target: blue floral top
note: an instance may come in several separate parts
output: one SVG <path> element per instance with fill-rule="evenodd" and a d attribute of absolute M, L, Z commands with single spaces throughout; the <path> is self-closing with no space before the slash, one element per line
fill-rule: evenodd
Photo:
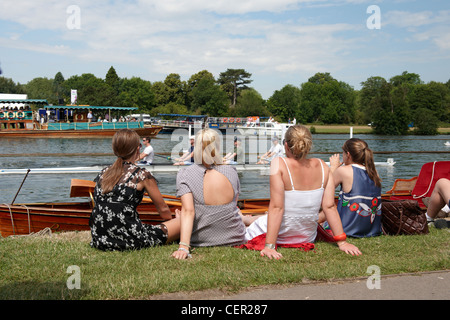
<path fill-rule="evenodd" d="M 364 167 L 356 165 L 352 165 L 353 171 L 353 183 L 351 191 L 348 194 L 341 190 L 339 194 L 338 210 L 342 223 L 344 231 L 349 237 L 367 237 L 378 236 L 382 234 L 381 225 L 381 188 L 376 186 L 373 180 L 370 179 Z"/>

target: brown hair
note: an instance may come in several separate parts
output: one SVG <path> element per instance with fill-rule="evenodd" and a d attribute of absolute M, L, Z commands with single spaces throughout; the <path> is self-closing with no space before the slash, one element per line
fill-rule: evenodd
<path fill-rule="evenodd" d="M 367 172 L 369 176 L 374 182 L 376 186 L 381 187 L 381 180 L 379 176 L 375 167 L 374 161 L 373 154 L 372 150 L 368 146 L 368 145 L 364 140 L 356 138 L 351 138 L 345 142 L 342 148 L 344 152 L 349 152 L 352 158 L 352 162 L 365 166 Z"/>
<path fill-rule="evenodd" d="M 312 140 L 312 136 L 308 128 L 302 125 L 295 125 L 290 127 L 289 127 L 285 134 L 285 141 L 289 149 L 297 160 L 305 158 L 310 151 L 313 145 Z"/>
<path fill-rule="evenodd" d="M 113 151 L 117 158 L 113 165 L 107 169 L 102 178 L 102 189 L 103 194 L 110 192 L 113 188 L 119 181 L 123 174 L 123 164 L 124 160 L 130 159 L 137 151 L 140 145 L 140 138 L 138 134 L 133 130 L 127 129 L 121 129 L 114 134 L 112 141 L 112 147 Z"/>

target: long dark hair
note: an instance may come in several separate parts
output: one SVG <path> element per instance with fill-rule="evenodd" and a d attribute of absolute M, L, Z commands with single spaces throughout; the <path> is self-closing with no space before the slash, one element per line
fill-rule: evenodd
<path fill-rule="evenodd" d="M 102 190 L 103 194 L 110 192 L 119 181 L 123 174 L 123 164 L 124 160 L 130 159 L 137 151 L 140 145 L 140 138 L 138 134 L 133 130 L 127 129 L 121 129 L 114 134 L 112 141 L 112 147 L 113 151 L 117 158 L 113 165 L 107 169 L 102 178 Z"/>
<path fill-rule="evenodd" d="M 352 158 L 353 162 L 364 166 L 365 167 L 369 177 L 373 180 L 376 186 L 381 187 L 381 180 L 376 170 L 373 155 L 373 151 L 369 148 L 367 143 L 364 140 L 356 138 L 351 138 L 345 142 L 342 148 L 344 152 L 349 152 Z"/>

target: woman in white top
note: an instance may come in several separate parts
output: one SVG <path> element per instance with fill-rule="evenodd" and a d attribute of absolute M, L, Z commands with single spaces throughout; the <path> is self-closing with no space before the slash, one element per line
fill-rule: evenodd
<path fill-rule="evenodd" d="M 353 255 L 361 255 L 360 250 L 355 246 L 345 241 L 346 237 L 344 233 L 339 215 L 337 211 L 334 196 L 334 185 L 333 178 L 328 167 L 322 160 L 314 158 L 310 159 L 306 158 L 312 146 L 312 136 L 308 129 L 301 125 L 290 126 L 287 131 L 283 143 L 287 158 L 276 158 L 271 162 L 269 214 L 254 221 L 247 229 L 246 240 L 250 240 L 259 235 L 266 232 L 266 246 L 261 252 L 261 256 L 278 259 L 283 256 L 276 249 L 275 244 L 294 244 L 314 242 L 317 233 L 318 219 L 320 208 L 323 209 L 340 250 Z"/>

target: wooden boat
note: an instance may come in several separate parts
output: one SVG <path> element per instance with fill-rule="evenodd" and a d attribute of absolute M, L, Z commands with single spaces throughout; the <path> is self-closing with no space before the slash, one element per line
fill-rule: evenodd
<path fill-rule="evenodd" d="M 93 181 L 73 179 L 71 185 L 70 197 L 88 197 L 92 200 L 77 202 L 53 203 L 5 204 L 0 204 L 0 235 L 3 237 L 14 235 L 22 235 L 39 232 L 39 231 L 49 227 L 53 232 L 68 231 L 84 231 L 89 230 L 89 219 L 92 211 L 93 205 L 92 195 L 95 185 Z M 155 206 L 150 198 L 145 197 L 137 209 L 140 217 L 143 223 L 156 224 L 163 222 L 157 211 Z M 243 214 L 262 214 L 267 210 L 269 201 L 268 199 L 258 199 L 252 200 L 248 199 L 239 201 L 239 205 Z M 175 210 L 181 208 L 181 202 L 179 198 L 169 195 L 163 195 L 164 199 L 175 217 Z"/>
<path fill-rule="evenodd" d="M 425 208 L 427 206 L 423 203 L 423 199 L 431 196 L 435 183 L 441 178 L 445 178 L 450 179 L 450 161 L 437 161 L 433 162 L 425 163 L 422 167 L 419 175 L 408 179 L 397 179 L 395 180 L 392 188 L 386 192 L 385 199 L 396 200 L 414 199 L 418 201 L 420 207 Z"/>
<path fill-rule="evenodd" d="M 99 110 L 96 112 L 107 112 L 111 113 L 111 109 L 117 112 L 125 112 L 138 108 L 132 107 L 128 108 L 118 107 L 79 105 L 55 106 L 49 106 L 46 100 L 40 99 L 0 99 L 0 138 L 85 138 L 106 137 L 113 136 L 118 130 L 126 128 L 134 130 L 142 137 L 154 137 L 164 128 L 161 126 L 145 125 L 143 121 L 123 122 L 89 122 L 87 116 L 89 110 Z M 42 106 L 40 110 L 32 111 L 30 105 Z M 47 119 L 47 121 L 40 121 L 37 119 Z M 52 118 L 47 117 L 48 113 Z"/>
<path fill-rule="evenodd" d="M 15 129 L 11 130 L 5 129 L 0 129 L 0 138 L 87 138 L 110 137 L 114 135 L 119 129 L 127 128 L 126 124 L 122 126 L 111 123 L 112 127 L 101 129 L 92 129 L 92 127 L 85 129 L 52 130 L 46 129 Z M 162 130 L 162 126 L 153 126 L 135 127 L 131 126 L 128 128 L 137 132 L 140 137 L 155 137 Z"/>
<path fill-rule="evenodd" d="M 83 202 L 55 203 L 37 203 L 10 205 L 6 204 L 0 204 L 0 233 L 3 238 L 12 235 L 34 233 L 48 227 L 54 231 L 78 231 L 89 230 L 89 219 L 93 205 L 92 195 L 95 185 L 93 181 L 73 179 L 71 185 L 70 197 L 87 197 L 91 199 Z M 437 161 L 424 164 L 418 176 L 410 179 L 397 179 L 391 189 L 382 195 L 382 200 L 397 200 L 414 199 L 418 201 L 420 206 L 425 209 L 423 198 L 430 196 L 436 182 L 440 178 L 450 178 L 450 161 Z M 263 214 L 268 210 L 270 199 L 243 199 L 238 201 L 238 206 L 244 215 L 258 215 Z M 137 208 L 142 222 L 150 224 L 157 224 L 163 221 L 157 212 L 156 208 L 150 198 L 146 197 Z M 165 200 L 174 216 L 176 208 L 181 208 L 181 202 L 179 198 L 169 195 L 164 195 Z"/>

